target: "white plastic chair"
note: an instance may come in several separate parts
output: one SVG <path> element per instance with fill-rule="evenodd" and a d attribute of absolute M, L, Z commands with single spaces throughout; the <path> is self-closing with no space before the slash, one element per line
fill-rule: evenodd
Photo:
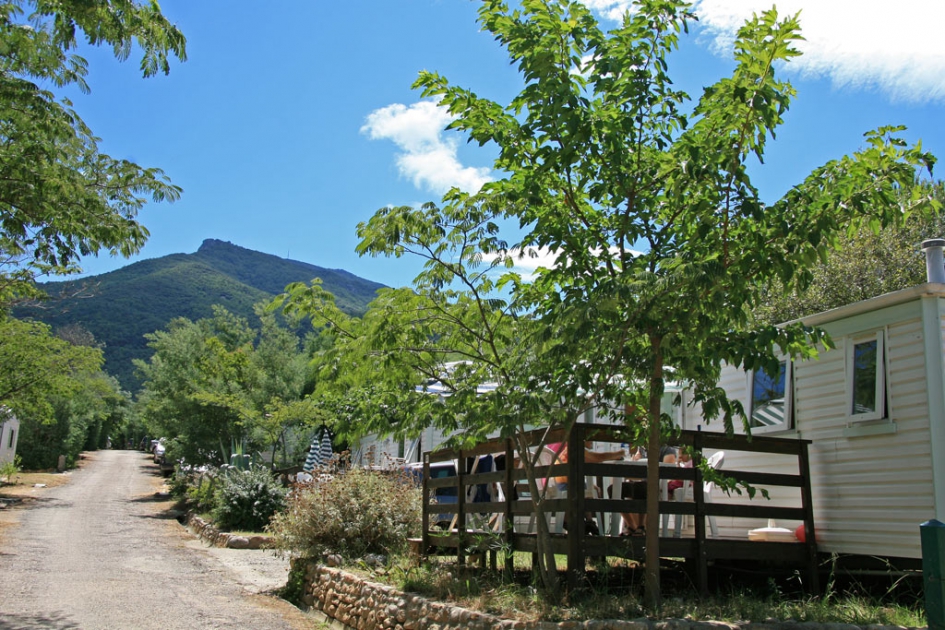
<path fill-rule="evenodd" d="M 610 526 L 608 531 L 609 535 L 619 535 L 623 527 L 623 521 L 622 514 L 618 512 L 611 513 Z M 622 490 L 625 477 L 614 477 L 609 479 L 609 483 L 605 480 L 605 486 L 610 488 L 612 498 L 615 492 L 621 492 L 621 496 L 616 498 L 622 498 Z M 659 485 L 660 491 L 660 501 L 668 501 L 668 480 L 660 479 Z M 661 513 L 661 536 L 666 537 L 668 533 L 670 514 Z"/>
<path fill-rule="evenodd" d="M 692 481 L 686 481 L 683 487 L 677 488 L 674 492 L 674 500 L 678 502 L 687 501 L 693 501 Z M 719 451 L 711 455 L 707 460 L 707 465 L 711 468 L 715 470 L 721 469 L 724 462 L 725 451 Z M 704 482 L 703 487 L 703 496 L 706 503 L 712 502 L 712 492 L 716 485 L 712 482 Z M 711 537 L 715 538 L 718 537 L 718 528 L 715 515 L 708 515 L 707 519 L 710 527 Z M 683 515 L 676 515 L 676 519 L 674 531 L 674 537 L 679 538 L 681 534 Z"/>

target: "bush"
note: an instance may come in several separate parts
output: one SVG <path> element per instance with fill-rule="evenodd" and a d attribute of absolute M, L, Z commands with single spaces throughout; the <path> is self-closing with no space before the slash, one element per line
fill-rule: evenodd
<path fill-rule="evenodd" d="M 290 496 L 288 509 L 274 517 L 268 531 L 275 537 L 276 546 L 284 552 L 318 559 L 326 553 L 336 553 L 349 558 L 357 558 L 369 553 L 394 554 L 405 551 L 409 536 L 419 534 L 421 526 L 421 490 L 408 478 L 394 478 L 362 469 L 354 468 L 342 474 L 317 480 L 311 484 L 297 486 Z"/>
<path fill-rule="evenodd" d="M 216 506 L 215 496 L 216 478 L 220 473 L 218 469 L 211 467 L 195 468 L 191 466 L 179 465 L 168 481 L 168 485 L 172 496 L 185 500 L 188 507 L 198 513 L 208 513 Z"/>
<path fill-rule="evenodd" d="M 187 503 L 198 513 L 203 513 L 212 511 L 216 505 L 216 498 L 215 494 L 216 484 L 216 476 L 209 472 L 194 477 L 192 482 L 186 489 L 185 496 Z"/>
<path fill-rule="evenodd" d="M 19 455 L 15 456 L 13 461 L 9 461 L 0 465 L 0 481 L 10 484 L 15 484 L 15 476 L 21 472 L 21 459 Z"/>
<path fill-rule="evenodd" d="M 273 515 L 286 507 L 286 491 L 267 468 L 253 465 L 249 470 L 225 469 L 216 477 L 215 489 L 204 489 L 203 492 L 212 491 L 214 496 L 213 518 L 218 527 L 223 530 L 262 531 L 269 523 Z"/>

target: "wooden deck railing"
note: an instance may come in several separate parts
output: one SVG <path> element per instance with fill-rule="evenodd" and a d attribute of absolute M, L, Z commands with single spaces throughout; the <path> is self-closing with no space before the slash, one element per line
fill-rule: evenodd
<path fill-rule="evenodd" d="M 693 502 L 659 501 L 660 514 L 694 516 L 694 536 L 683 538 L 660 537 L 661 556 L 686 558 L 691 564 L 697 585 L 704 591 L 707 583 L 707 563 L 713 560 L 777 560 L 806 568 L 812 589 L 817 587 L 817 557 L 809 475 L 808 440 L 763 437 L 729 436 L 712 432 L 684 431 L 669 441 L 669 445 L 690 448 L 697 463 L 705 450 L 777 454 L 797 458 L 797 473 L 773 473 L 725 468 L 724 476 L 753 486 L 798 488 L 800 492 L 799 506 L 789 507 L 774 505 L 758 495 L 749 505 L 706 501 L 703 492 L 703 474 L 701 468 L 661 467 L 660 478 L 693 481 Z M 515 521 L 536 518 L 530 498 L 513 499 L 515 485 L 526 477 L 525 469 L 511 465 L 517 457 L 511 440 L 493 440 L 463 451 L 448 449 L 424 453 L 422 550 L 455 549 L 458 563 L 464 563 L 468 554 L 500 546 L 508 550 L 536 552 L 536 534 L 516 531 Z M 568 493 L 568 498 L 545 500 L 545 514 L 564 513 L 569 526 L 566 533 L 551 535 L 552 550 L 568 556 L 568 581 L 573 586 L 581 581 L 588 556 L 615 556 L 643 560 L 643 538 L 586 535 L 584 514 L 646 513 L 646 500 L 622 499 L 617 491 L 615 497 L 586 498 L 584 491 Z M 584 462 L 584 441 L 618 444 L 627 441 L 618 426 L 576 424 L 568 435 L 563 429 L 531 431 L 526 438 L 531 448 L 567 441 L 569 456 L 567 463 L 535 466 L 536 478 L 568 477 L 568 488 L 583 488 L 585 483 L 572 480 L 597 480 L 626 478 L 645 479 L 648 473 L 644 464 Z M 706 516 L 802 520 L 808 534 L 804 543 L 774 543 L 706 537 Z M 501 500 L 474 503 L 467 499 L 470 489 L 483 484 L 501 490 Z M 430 479 L 430 464 L 453 460 L 458 474 L 453 477 Z M 473 463 L 486 454 L 501 462 L 501 469 L 487 472 L 472 469 Z M 435 502 L 436 488 L 456 488 L 456 504 Z M 445 514 L 453 515 L 453 526 L 445 530 L 436 528 L 432 517 Z"/>

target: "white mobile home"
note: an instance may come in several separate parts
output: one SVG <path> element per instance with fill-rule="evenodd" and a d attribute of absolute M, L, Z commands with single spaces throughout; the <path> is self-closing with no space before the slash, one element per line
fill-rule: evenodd
<path fill-rule="evenodd" d="M 434 427 L 426 427 L 418 436 L 407 438 L 384 437 L 374 434 L 361 437 L 353 447 L 352 462 L 356 465 L 382 465 L 392 462 L 417 463 L 422 461 L 424 452 L 438 450 L 451 436 Z M 431 382 L 417 389 L 418 393 L 439 396 L 448 396 L 447 390 L 438 382 Z M 495 384 L 487 383 L 477 387 L 478 394 L 484 394 L 495 390 Z M 457 363 L 447 363 L 445 369 L 450 371 Z"/>
<path fill-rule="evenodd" d="M 921 558 L 919 524 L 933 518 L 945 521 L 945 275 L 941 255 L 941 241 L 936 258 L 930 262 L 930 282 L 804 318 L 803 323 L 820 327 L 829 333 L 836 348 L 822 353 L 816 361 L 783 362 L 778 375 L 725 368 L 720 384 L 731 397 L 742 401 L 755 434 L 810 439 L 810 469 L 816 536 L 820 552 L 915 560 Z M 725 469 L 777 472 L 784 462 L 743 453 L 725 460 Z M 723 535 L 744 536 L 748 530 L 765 524 L 718 518 Z M 721 430 L 716 425 L 705 425 L 696 410 L 686 409 L 683 429 Z M 714 501 L 742 501 L 716 494 Z M 772 495 L 772 502 L 787 501 L 790 497 Z M 792 529 L 799 523 L 777 523 Z"/>
<path fill-rule="evenodd" d="M 14 461 L 19 433 L 20 421 L 11 413 L 7 413 L 4 420 L 0 424 L 0 465 Z M 4 410 L 0 408 L 0 413 Z"/>

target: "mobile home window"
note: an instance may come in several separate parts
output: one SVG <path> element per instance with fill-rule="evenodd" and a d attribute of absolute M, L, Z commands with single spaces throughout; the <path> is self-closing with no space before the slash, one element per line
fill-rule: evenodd
<path fill-rule="evenodd" d="M 8 449 L 12 449 L 14 445 L 16 432 L 15 429 L 11 428 L 9 435 Z"/>
<path fill-rule="evenodd" d="M 883 332 L 881 331 L 866 336 L 851 338 L 848 343 L 847 357 L 848 413 L 854 421 L 864 421 L 885 418 L 885 353 Z"/>
<path fill-rule="evenodd" d="M 779 364 L 777 371 L 772 374 L 762 368 L 756 369 L 751 375 L 750 389 L 751 395 L 751 409 L 749 423 L 753 431 L 763 432 L 789 429 L 793 427 L 791 409 L 791 362 L 783 359 Z"/>

